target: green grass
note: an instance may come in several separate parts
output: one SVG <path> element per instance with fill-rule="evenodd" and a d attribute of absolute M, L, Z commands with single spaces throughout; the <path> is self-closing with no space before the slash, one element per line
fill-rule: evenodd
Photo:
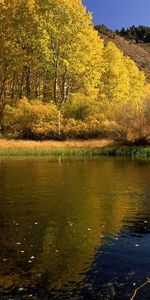
<path fill-rule="evenodd" d="M 125 146 L 119 147 L 115 146 L 117 147 L 107 148 L 101 149 L 102 151 L 102 155 L 113 156 L 129 157 L 136 158 L 150 158 L 150 147 L 140 147 L 132 146 L 134 147 Z"/>
<path fill-rule="evenodd" d="M 106 147 L 98 149 L 51 149 L 0 149 L 0 156 L 55 156 L 55 157 L 59 156 L 63 157 L 67 156 L 74 157 L 95 156 L 117 156 L 124 157 L 139 158 L 143 158 L 147 159 L 150 158 L 150 147 L 130 147 L 124 146 L 120 147 L 118 146 L 115 146 L 111 147 Z"/>

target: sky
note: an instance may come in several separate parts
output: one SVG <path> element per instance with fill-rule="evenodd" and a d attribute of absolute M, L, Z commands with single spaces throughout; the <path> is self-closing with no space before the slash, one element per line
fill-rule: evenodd
<path fill-rule="evenodd" d="M 150 0 L 82 0 L 84 5 L 87 7 L 87 10 L 93 13 L 93 18 L 95 25 L 101 24 L 105 24 L 107 26 L 112 29 L 119 29 L 123 27 L 127 28 L 133 25 L 137 25 L 135 26 L 141 25 L 150 26 Z"/>

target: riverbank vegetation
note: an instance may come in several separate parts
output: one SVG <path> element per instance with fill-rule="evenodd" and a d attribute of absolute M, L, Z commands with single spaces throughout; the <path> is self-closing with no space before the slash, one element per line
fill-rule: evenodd
<path fill-rule="evenodd" d="M 65 155 L 69 154 L 76 155 L 81 155 L 85 153 L 91 153 L 100 149 L 104 147 L 109 147 L 115 143 L 111 140 L 89 140 L 83 141 L 79 140 L 65 141 L 36 141 L 10 140 L 9 140 L 4 139 L 0 140 L 0 155 L 22 155 L 22 154 L 34 156 L 35 155 Z"/>
<path fill-rule="evenodd" d="M 32 141 L 12 140 L 8 140 L 2 139 L 4 140 L 0 140 L 0 156 L 32 156 L 30 157 L 37 156 L 57 156 L 64 157 L 68 156 L 72 157 L 97 156 L 116 156 L 138 158 L 150 158 L 150 146 L 139 146 L 134 144 L 125 146 L 121 144 L 118 144 L 112 140 L 98 140 L 74 141 Z"/>
<path fill-rule="evenodd" d="M 0 26 L 1 30 L 0 41 L 1 45 L 0 52 L 0 125 L 2 133 L 10 133 L 14 137 L 26 139 L 43 140 L 55 139 L 59 140 L 72 139 L 106 138 L 113 139 L 134 140 L 142 138 L 148 138 L 150 134 L 150 91 L 149 84 L 145 85 L 145 75 L 129 57 L 124 56 L 122 52 L 111 42 L 104 46 L 103 40 L 99 36 L 93 25 L 91 16 L 82 5 L 80 0 L 47 0 L 43 1 L 25 0 L 0 0 Z"/>

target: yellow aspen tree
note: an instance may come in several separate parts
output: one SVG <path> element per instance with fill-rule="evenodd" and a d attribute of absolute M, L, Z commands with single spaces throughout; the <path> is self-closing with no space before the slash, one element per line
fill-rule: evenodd
<path fill-rule="evenodd" d="M 143 72 L 139 70 L 138 66 L 136 64 L 133 60 L 128 57 L 124 57 L 124 61 L 127 69 L 128 71 L 128 75 L 130 82 L 129 95 L 129 99 L 137 109 L 140 108 L 143 102 L 142 100 L 144 95 L 144 90 L 145 76 Z"/>
<path fill-rule="evenodd" d="M 110 103 L 115 101 L 116 102 L 120 101 L 118 102 L 124 101 L 128 98 L 129 94 L 130 82 L 127 68 L 124 62 L 124 57 L 122 52 L 117 48 L 113 42 L 109 42 L 104 50 L 104 71 L 101 78 L 101 91 L 104 96 Z"/>
<path fill-rule="evenodd" d="M 102 56 L 103 44 L 94 28 L 91 15 L 86 13 L 86 9 L 82 6 L 81 1 L 75 0 L 76 1 L 68 0 L 49 0 L 43 1 L 39 0 L 39 10 L 43 13 L 43 17 L 47 25 L 46 29 L 50 38 L 50 50 L 53 54 L 53 58 L 51 64 L 51 77 L 53 81 L 53 96 L 54 100 L 60 112 L 62 104 L 66 102 L 70 93 L 80 92 L 89 93 L 94 90 L 98 86 L 102 70 Z"/>

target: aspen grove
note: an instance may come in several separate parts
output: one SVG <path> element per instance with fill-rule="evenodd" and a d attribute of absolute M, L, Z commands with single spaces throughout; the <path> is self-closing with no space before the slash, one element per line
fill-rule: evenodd
<path fill-rule="evenodd" d="M 145 75 L 131 59 L 127 57 L 115 46 L 113 42 L 108 42 L 106 46 L 94 28 L 91 14 L 87 13 L 85 8 L 80 0 L 0 0 L 0 120 L 0 124 L 2 132 L 10 133 L 15 137 L 38 139 L 94 138 L 99 137 L 109 137 L 129 139 L 133 139 L 149 135 L 149 100 L 150 90 L 145 84 Z"/>

